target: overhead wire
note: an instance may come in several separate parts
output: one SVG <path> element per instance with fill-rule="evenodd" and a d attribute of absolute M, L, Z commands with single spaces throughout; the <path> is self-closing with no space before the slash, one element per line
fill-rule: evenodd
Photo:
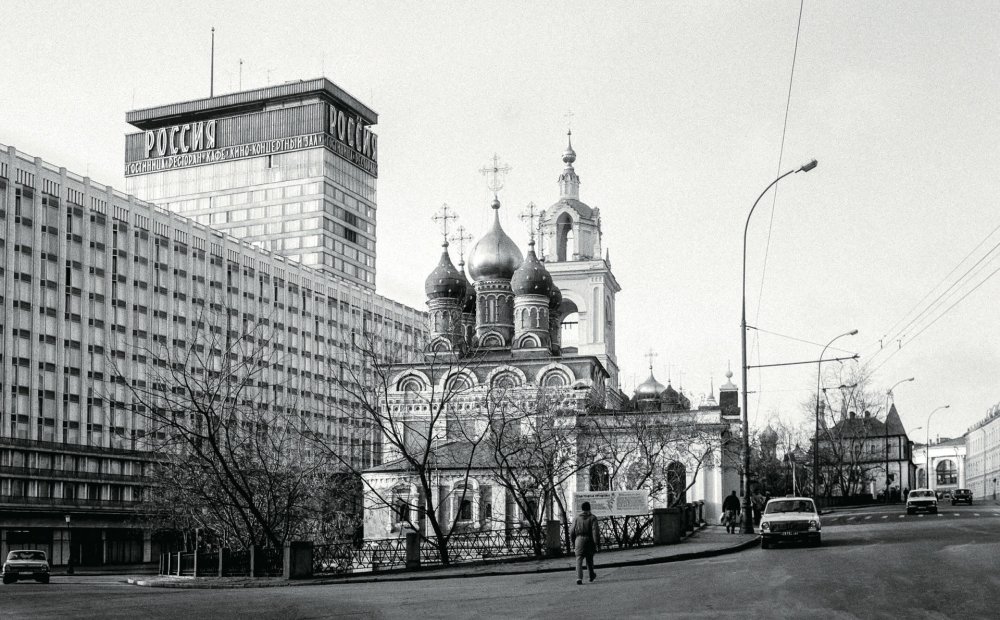
<path fill-rule="evenodd" d="M 800 7 L 797 22 L 796 33 L 789 79 L 779 153 L 777 165 L 778 169 L 777 173 L 780 177 L 784 150 L 794 78 L 804 5 L 804 0 L 800 0 Z M 766 244 L 763 261 L 760 286 L 754 323 L 759 322 L 760 309 L 766 275 L 766 271 L 778 189 L 776 184 L 773 191 Z M 755 334 L 753 346 L 757 356 L 758 366 L 761 363 L 759 341 Z M 758 397 L 754 415 L 754 425 L 756 426 L 760 411 L 760 401 Z M 762 384 L 762 373 L 758 367 L 758 385 Z"/>

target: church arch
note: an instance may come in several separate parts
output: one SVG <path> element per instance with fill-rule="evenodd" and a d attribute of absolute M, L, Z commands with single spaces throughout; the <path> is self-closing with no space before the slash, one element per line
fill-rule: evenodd
<path fill-rule="evenodd" d="M 508 365 L 499 365 L 489 373 L 486 383 L 492 387 L 503 388 L 517 387 L 527 383 L 524 373 L 518 368 Z"/>
<path fill-rule="evenodd" d="M 456 369 L 455 371 L 445 376 L 442 382 L 441 386 L 446 393 L 450 393 L 470 389 L 478 383 L 476 375 L 470 369 Z"/>
<path fill-rule="evenodd" d="M 560 363 L 550 363 L 539 370 L 535 376 L 535 384 L 545 387 L 558 387 L 571 385 L 575 379 L 575 376 L 569 367 Z"/>
<path fill-rule="evenodd" d="M 488 332 L 480 338 L 479 344 L 483 347 L 500 347 L 504 346 L 504 339 L 502 335 L 496 332 Z"/>
<path fill-rule="evenodd" d="M 600 463 L 590 466 L 589 473 L 589 491 L 610 491 L 610 478 L 609 471 L 606 465 Z"/>
<path fill-rule="evenodd" d="M 556 254 L 558 262 L 565 262 L 572 259 L 575 251 L 575 242 L 574 219 L 569 213 L 563 212 L 556 218 Z"/>
<path fill-rule="evenodd" d="M 416 369 L 412 369 L 399 374 L 393 384 L 396 386 L 397 391 L 405 392 L 410 391 L 424 391 L 432 384 L 426 374 Z"/>
<path fill-rule="evenodd" d="M 537 335 L 533 334 L 525 334 L 518 339 L 516 346 L 516 348 L 522 349 L 527 348 L 540 348 L 542 345 Z"/>

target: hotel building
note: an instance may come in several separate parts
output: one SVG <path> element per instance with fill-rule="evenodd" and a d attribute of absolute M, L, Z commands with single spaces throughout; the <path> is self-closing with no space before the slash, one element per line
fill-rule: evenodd
<path fill-rule="evenodd" d="M 142 386 L 159 360 L 142 352 L 157 346 L 182 347 L 192 321 L 209 306 L 243 322 L 267 318 L 282 362 L 267 369 L 265 382 L 290 394 L 340 452 L 361 468 L 380 463 L 380 440 L 329 374 L 330 364 L 353 363 L 348 353 L 356 334 L 373 332 L 405 358 L 424 340 L 426 314 L 374 293 L 375 139 L 369 128 L 376 115 L 324 79 L 128 113 L 130 122 L 149 131 L 127 137 L 129 188 L 170 208 L 163 208 L 0 145 L 0 444 L 0 553 L 25 547 L 47 550 L 54 566 L 149 562 L 159 551 L 155 534 L 138 529 L 136 507 L 149 482 L 150 454 L 142 449 L 150 426 L 130 397 L 129 386 Z"/>

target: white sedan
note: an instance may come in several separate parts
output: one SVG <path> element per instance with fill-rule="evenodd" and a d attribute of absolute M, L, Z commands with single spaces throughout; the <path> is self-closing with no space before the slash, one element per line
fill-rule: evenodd
<path fill-rule="evenodd" d="M 772 498 L 766 505 L 763 512 L 760 526 L 761 536 L 761 548 L 766 549 L 779 542 L 806 542 L 816 546 L 821 545 L 821 520 L 812 499 L 803 497 Z"/>

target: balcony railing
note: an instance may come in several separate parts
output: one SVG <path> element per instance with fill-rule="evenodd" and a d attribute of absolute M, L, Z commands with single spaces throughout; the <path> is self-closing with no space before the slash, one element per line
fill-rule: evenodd
<path fill-rule="evenodd" d="M 6 506 L 57 507 L 133 510 L 141 503 L 135 500 L 103 500 L 76 498 L 36 497 L 12 495 L 0 495 L 0 505 Z"/>
<path fill-rule="evenodd" d="M 121 482 L 135 484 L 147 484 L 151 480 L 148 476 L 136 475 L 103 473 L 83 471 L 76 471 L 42 468 L 16 467 L 4 467 L 0 472 L 0 476 L 7 477 L 19 477 L 42 478 L 48 480 L 75 480 L 111 482 Z"/>

